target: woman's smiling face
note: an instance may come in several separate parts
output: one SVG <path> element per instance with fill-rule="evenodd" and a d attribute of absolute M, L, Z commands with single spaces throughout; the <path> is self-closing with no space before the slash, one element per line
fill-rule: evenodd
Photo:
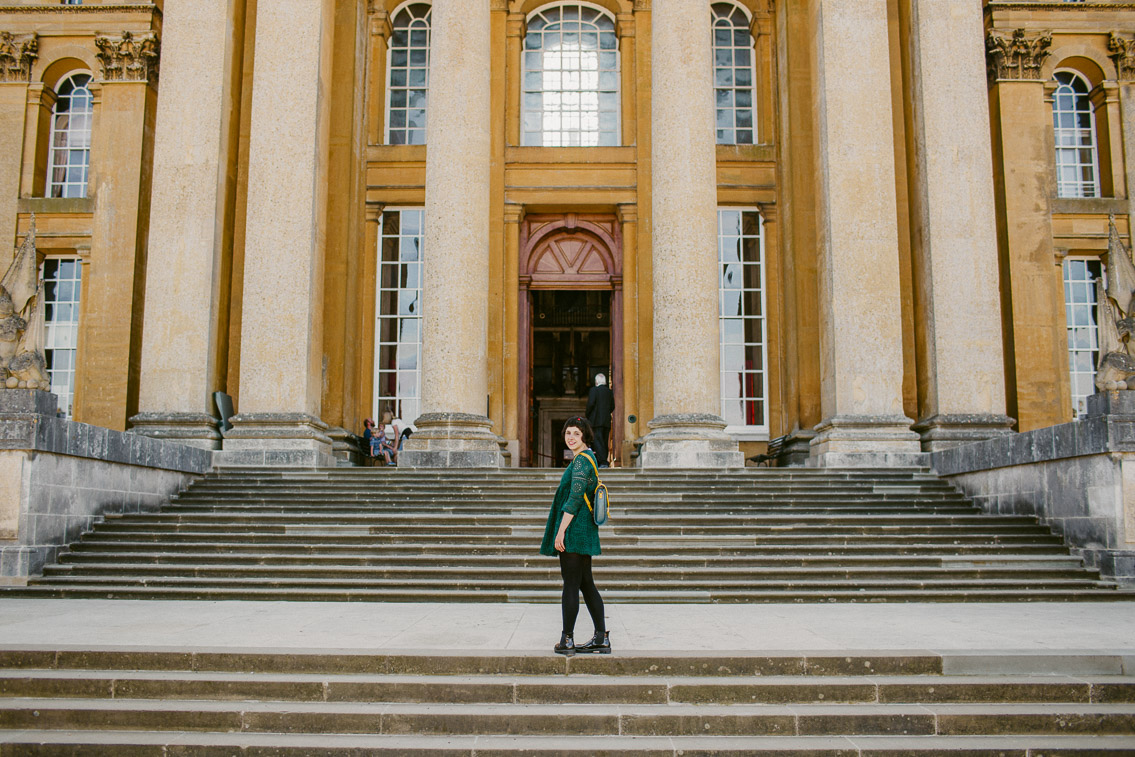
<path fill-rule="evenodd" d="M 581 430 L 575 426 L 571 426 L 566 429 L 564 434 L 566 446 L 573 452 L 577 452 L 585 447 L 583 440 L 583 434 Z"/>

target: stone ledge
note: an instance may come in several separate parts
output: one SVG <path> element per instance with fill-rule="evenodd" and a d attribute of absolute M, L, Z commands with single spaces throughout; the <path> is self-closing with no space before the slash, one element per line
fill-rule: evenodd
<path fill-rule="evenodd" d="M 212 453 L 207 450 L 127 432 L 122 432 L 56 417 L 55 395 L 35 390 L 0 390 L 0 450 L 22 450 L 47 453 L 196 474 L 206 473 L 212 465 Z"/>

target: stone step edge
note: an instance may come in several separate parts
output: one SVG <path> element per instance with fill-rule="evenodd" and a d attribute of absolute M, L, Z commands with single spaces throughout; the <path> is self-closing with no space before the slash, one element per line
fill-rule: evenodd
<path fill-rule="evenodd" d="M 743 675 L 742 670 L 776 669 L 779 675 L 827 676 L 846 675 L 1030 676 L 1035 675 L 1086 675 L 1135 676 L 1135 646 L 1129 649 L 975 650 L 938 651 L 911 649 L 663 651 L 653 650 L 630 650 L 607 656 L 560 657 L 545 650 L 471 650 L 432 648 L 381 651 L 365 648 L 333 648 L 317 650 L 274 647 L 54 645 L 9 645 L 0 646 L 0 668 L 51 670 L 132 670 L 206 672 L 328 672 L 319 665 L 346 666 L 349 671 L 364 673 L 411 667 L 435 669 L 439 664 L 477 674 L 540 675 L 606 674 L 635 675 L 682 675 L 679 671 L 693 671 L 699 676 Z"/>
<path fill-rule="evenodd" d="M 477 757 L 506 754 L 557 757 L 564 754 L 648 755 L 652 757 L 677 757 L 694 753 L 710 753 L 746 755 L 757 753 L 813 755 L 817 757 L 861 757 L 885 753 L 910 754 L 925 751 L 926 755 L 996 751 L 1008 757 L 1038 757 L 1051 751 L 1130 754 L 1135 747 L 1135 738 L 1124 736 L 798 736 L 754 736 L 738 737 L 716 736 L 653 737 L 635 736 L 533 736 L 393 736 L 345 734 L 295 734 L 127 731 L 123 730 L 77 731 L 0 730 L 0 755 L 37 755 L 34 746 L 46 746 L 45 754 L 59 755 L 58 747 L 71 747 L 85 754 L 104 754 L 117 756 L 116 747 L 155 747 L 148 754 L 166 756 L 166 744 L 202 749 L 266 749 L 282 757 L 341 754 L 356 757 L 362 748 L 376 754 L 407 755 L 443 754 L 447 757 Z M 16 745 L 19 751 L 5 751 L 4 745 Z"/>

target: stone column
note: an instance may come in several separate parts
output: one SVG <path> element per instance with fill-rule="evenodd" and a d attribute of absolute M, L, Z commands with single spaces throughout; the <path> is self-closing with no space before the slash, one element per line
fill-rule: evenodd
<path fill-rule="evenodd" d="M 1128 147 L 1124 152 L 1125 159 L 1123 167 L 1126 187 L 1130 190 L 1135 187 L 1135 40 L 1112 32 L 1109 41 L 1109 49 L 1117 71 L 1118 81 L 1121 133 L 1122 143 Z M 1129 227 L 1135 229 L 1135 198 L 1128 194 L 1128 205 Z"/>
<path fill-rule="evenodd" d="M 635 58 L 635 19 L 632 12 L 616 16 L 616 29 L 619 42 L 621 101 L 621 145 L 634 145 L 637 127 L 636 118 L 636 111 L 638 100 L 636 96 L 637 68 L 634 64 Z"/>
<path fill-rule="evenodd" d="M 235 22 L 233 0 L 167 0 L 164 13 L 163 84 L 157 108 L 145 307 L 138 414 L 130 420 L 138 433 L 217 450 L 222 445 L 213 410 L 212 392 L 225 389 L 229 291 L 225 281 L 231 265 L 231 223 L 224 209 L 230 201 L 234 183 L 235 119 L 239 110 L 240 84 L 232 69 L 240 61 L 230 29 Z"/>
<path fill-rule="evenodd" d="M 638 205 L 631 203 L 616 205 L 617 218 L 620 224 L 623 244 L 623 348 L 621 356 L 616 356 L 623 364 L 621 388 L 623 399 L 621 417 L 613 419 L 613 426 L 621 424 L 622 448 L 614 450 L 623 467 L 629 465 L 634 447 L 634 442 L 639 436 L 639 393 L 641 365 L 638 340 L 639 328 L 639 293 L 638 289 L 639 263 L 638 238 L 639 232 Z M 634 423 L 629 420 L 630 416 L 636 417 Z"/>
<path fill-rule="evenodd" d="M 16 243 L 17 201 L 21 193 L 21 171 L 26 148 L 35 151 L 36 143 L 26 143 L 26 115 L 31 111 L 27 106 L 32 66 L 37 57 L 38 37 L 33 34 L 16 38 L 8 32 L 0 32 L 0 50 L 7 49 L 12 51 L 0 58 L 0 157 L 0 208 L 0 252 L 7 261 Z"/>
<path fill-rule="evenodd" d="M 1068 422 L 1072 415 L 1062 284 L 1052 239 L 1051 198 L 1055 196 L 1055 166 L 1051 103 L 1047 102 L 1041 68 L 1047 57 L 1052 34 L 1018 31 L 990 30 L 986 39 L 991 80 L 990 99 L 994 144 L 994 170 L 999 180 L 999 242 L 1002 261 L 1002 281 L 1011 307 L 1002 318 L 1007 351 L 1008 413 L 1017 418 L 1019 432 Z"/>
<path fill-rule="evenodd" d="M 368 75 L 366 97 L 368 143 L 374 145 L 383 144 L 385 121 L 384 94 L 386 90 L 386 71 L 388 44 L 392 31 L 391 24 L 388 12 L 376 3 L 371 3 L 368 21 L 369 30 L 367 50 L 368 54 Z"/>
<path fill-rule="evenodd" d="M 812 443 L 809 464 L 825 466 L 903 465 L 921 463 L 919 441 L 903 411 L 902 381 L 903 377 L 901 302 L 887 0 L 816 0 L 812 16 L 816 96 L 814 115 L 819 148 L 817 153 L 820 300 L 821 306 L 820 359 L 822 419 Z"/>
<path fill-rule="evenodd" d="M 321 386 L 323 269 L 327 197 L 331 54 L 333 10 L 330 0 L 292 0 L 287 3 L 262 3 L 258 6 L 255 36 L 256 64 L 253 78 L 241 340 L 239 406 L 216 462 L 221 465 L 324 465 L 332 462 L 327 426 L 320 418 Z"/>
<path fill-rule="evenodd" d="M 135 34 L 125 31 L 120 35 L 95 37 L 101 82 L 90 86 L 94 105 L 88 197 L 94 198 L 90 269 L 84 268 L 83 291 L 83 333 L 88 345 L 99 344 L 98 350 L 80 350 L 75 379 L 77 388 L 73 416 L 76 421 L 123 431 L 134 410 L 140 358 L 142 294 L 138 279 L 145 265 L 152 160 L 150 135 L 156 103 L 157 68 L 159 41 L 153 32 Z"/>
<path fill-rule="evenodd" d="M 488 387 L 487 339 L 488 335 L 487 298 L 489 267 L 489 196 L 491 157 L 491 56 L 490 5 L 482 0 L 439 0 L 433 5 L 429 112 L 427 120 L 427 145 L 423 290 L 422 415 L 415 421 L 418 431 L 408 441 L 399 459 L 403 465 L 430 467 L 494 467 L 502 464 L 499 441 L 486 414 Z"/>
<path fill-rule="evenodd" d="M 912 78 L 914 170 L 910 187 L 914 246 L 914 273 L 918 311 L 916 341 L 920 418 L 914 429 L 920 433 L 923 450 L 928 452 L 1008 432 L 1013 421 L 1005 415 L 1005 387 L 995 209 L 982 10 L 977 4 L 916 0 L 911 5 L 910 57 Z"/>
<path fill-rule="evenodd" d="M 719 296 L 717 238 L 717 188 L 710 21 L 706 6 L 684 0 L 655 0 L 652 6 L 651 59 L 651 128 L 652 236 L 654 418 L 649 422 L 650 433 L 644 438 L 639 460 L 643 467 L 719 467 L 744 465 L 737 444 L 724 432 L 725 422 L 720 416 Z"/>
<path fill-rule="evenodd" d="M 503 363 L 504 389 L 503 404 L 505 421 L 502 435 L 506 440 L 512 465 L 517 466 L 520 461 L 520 414 L 526 410 L 519 404 L 520 389 L 519 382 L 528 379 L 520 375 L 519 364 L 519 276 L 520 228 L 525 213 L 523 204 L 504 203 L 504 263 L 505 279 L 503 283 L 504 301 L 504 335 Z"/>

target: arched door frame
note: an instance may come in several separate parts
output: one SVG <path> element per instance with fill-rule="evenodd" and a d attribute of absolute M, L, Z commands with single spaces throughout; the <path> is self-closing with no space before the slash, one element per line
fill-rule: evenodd
<path fill-rule="evenodd" d="M 531 465 L 532 451 L 529 446 L 531 406 L 531 382 L 533 338 L 530 293 L 534 290 L 594 290 L 611 292 L 611 384 L 616 401 L 612 419 L 613 435 L 611 449 L 621 455 L 623 436 L 622 410 L 623 398 L 622 254 L 623 250 L 620 226 L 614 214 L 528 214 L 520 227 L 518 310 L 520 333 L 519 346 L 518 429 L 521 445 L 521 466 Z M 554 275 L 536 270 L 539 259 L 537 255 L 552 238 L 575 235 L 592 238 L 606 269 L 604 274 L 567 273 Z"/>

